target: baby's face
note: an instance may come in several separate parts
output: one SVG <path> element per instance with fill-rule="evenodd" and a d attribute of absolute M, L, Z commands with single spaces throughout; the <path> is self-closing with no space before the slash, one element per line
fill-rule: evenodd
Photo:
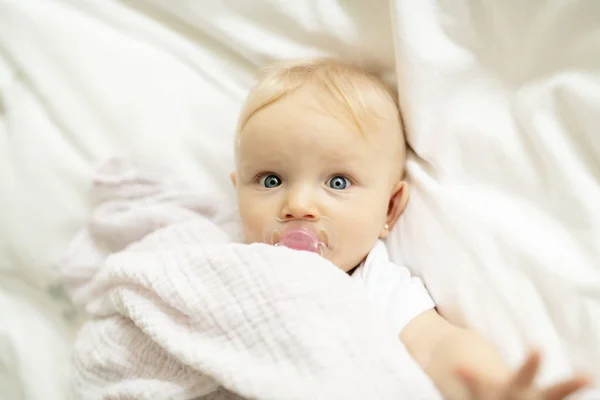
<path fill-rule="evenodd" d="M 406 202 L 407 188 L 400 180 L 398 149 L 400 139 L 399 122 L 387 124 L 387 128 L 361 134 L 349 124 L 345 124 L 329 114 L 315 99 L 314 89 L 305 87 L 254 114 L 239 134 L 237 153 L 237 169 L 233 177 L 236 187 L 239 209 L 246 243 L 267 242 L 271 241 L 270 228 L 277 219 L 288 225 L 301 225 L 316 233 L 326 227 L 331 261 L 343 270 L 348 271 L 358 265 L 366 256 L 378 238 L 388 235 L 386 224 L 393 225 Z"/>

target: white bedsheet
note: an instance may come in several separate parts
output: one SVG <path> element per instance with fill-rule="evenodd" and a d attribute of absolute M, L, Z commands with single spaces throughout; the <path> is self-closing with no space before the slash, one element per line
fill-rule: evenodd
<path fill-rule="evenodd" d="M 424 281 L 442 312 L 455 321 L 472 326 L 495 343 L 512 364 L 521 362 L 526 347 L 539 347 L 546 357 L 540 380 L 547 382 L 577 371 L 587 371 L 600 380 L 600 137 L 600 1 L 422 1 L 400 0 L 395 3 L 399 79 L 411 146 L 415 151 L 407 166 L 413 186 L 412 196 L 399 228 L 394 232 L 391 246 Z"/>
<path fill-rule="evenodd" d="M 409 208 L 391 240 L 393 256 L 404 259 L 421 276 L 447 316 L 469 324 L 488 336 L 514 364 L 519 361 L 526 344 L 537 344 L 549 353 L 543 372 L 545 382 L 583 366 L 600 378 L 599 359 L 599 246 L 598 175 L 600 83 L 598 1 L 539 1 L 394 0 L 391 14 L 388 1 L 339 0 L 265 1 L 228 0 L 216 1 L 176 0 L 117 1 L 75 0 L 0 0 L 0 316 L 0 398 L 66 399 L 68 345 L 77 321 L 54 281 L 53 262 L 89 212 L 88 183 L 95 164 L 115 152 L 171 172 L 189 184 L 222 193 L 230 191 L 227 175 L 232 165 L 231 141 L 240 103 L 255 78 L 255 67 L 275 59 L 329 54 L 375 66 L 393 81 L 395 44 L 403 106 L 412 144 L 419 156 L 412 156 L 408 167 L 414 188 Z"/>

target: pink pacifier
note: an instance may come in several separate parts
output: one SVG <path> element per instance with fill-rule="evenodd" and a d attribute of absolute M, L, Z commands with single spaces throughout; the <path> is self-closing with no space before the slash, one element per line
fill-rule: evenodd
<path fill-rule="evenodd" d="M 301 226 L 299 227 L 293 227 L 284 231 L 279 239 L 278 245 L 284 246 L 293 249 L 319 253 L 320 241 L 316 234 L 306 227 Z"/>
<path fill-rule="evenodd" d="M 265 243 L 269 243 L 275 246 L 283 246 L 291 249 L 316 253 L 326 258 L 330 256 L 334 247 L 332 244 L 334 242 L 331 230 L 331 219 L 327 217 L 321 217 L 315 221 L 293 220 L 289 221 L 277 219 L 272 226 L 268 227 L 265 233 Z"/>

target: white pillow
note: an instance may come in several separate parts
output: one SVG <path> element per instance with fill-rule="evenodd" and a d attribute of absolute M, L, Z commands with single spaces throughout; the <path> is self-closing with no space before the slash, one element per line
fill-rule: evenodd
<path fill-rule="evenodd" d="M 246 89 L 240 82 L 249 79 L 244 69 L 230 66 L 224 50 L 192 43 L 168 28 L 164 22 L 154 20 L 115 2 L 99 2 L 90 0 L 73 4 L 62 1 L 16 1 L 4 3 L 0 15 L 0 43 L 10 58 L 0 60 L 7 70 L 1 92 L 5 111 L 2 117 L 4 130 L 0 139 L 0 236 L 3 240 L 0 262 L 1 269 L 16 271 L 41 284 L 51 277 L 49 268 L 63 249 L 67 241 L 83 224 L 90 206 L 87 195 L 92 171 L 98 162 L 111 155 L 119 154 L 162 169 L 172 170 L 174 175 L 210 191 L 224 191 L 230 188 L 227 174 L 232 164 L 232 140 L 238 109 Z"/>
<path fill-rule="evenodd" d="M 429 1 L 395 0 L 395 10 L 399 81 L 402 88 L 402 104 L 413 153 L 407 165 L 413 192 L 407 209 L 390 241 L 394 258 L 403 259 L 414 272 L 423 277 L 440 310 L 450 319 L 470 325 L 494 342 L 514 365 L 521 361 L 526 348 L 540 347 L 546 356 L 541 380 L 549 381 L 577 370 L 588 371 L 600 380 L 600 147 L 600 23 L 600 1 L 556 2 L 505 1 L 471 2 L 465 0 Z"/>
<path fill-rule="evenodd" d="M 300 58 L 322 55 L 335 56 L 345 60 L 364 64 L 380 70 L 393 81 L 395 63 L 390 5 L 387 0 L 368 1 L 354 0 L 303 0 L 299 1 L 277 0 L 262 0 L 258 2 L 243 0 L 204 1 L 188 0 L 170 1 L 150 0 L 145 5 L 133 3 L 141 9 L 155 9 L 172 15 L 178 23 L 189 23 L 188 34 L 195 39 L 210 38 L 225 46 L 237 56 L 242 65 L 263 66 L 276 60 Z"/>

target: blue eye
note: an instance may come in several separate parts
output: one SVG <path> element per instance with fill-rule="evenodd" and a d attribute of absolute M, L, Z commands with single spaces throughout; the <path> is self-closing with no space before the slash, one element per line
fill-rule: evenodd
<path fill-rule="evenodd" d="M 281 179 L 277 176 L 273 174 L 263 175 L 259 180 L 259 183 L 266 188 L 273 188 L 277 187 L 281 185 Z"/>
<path fill-rule="evenodd" d="M 326 185 L 331 188 L 335 190 L 343 190 L 350 186 L 351 186 L 351 184 L 350 180 L 342 176 L 335 176 L 327 180 Z"/>

